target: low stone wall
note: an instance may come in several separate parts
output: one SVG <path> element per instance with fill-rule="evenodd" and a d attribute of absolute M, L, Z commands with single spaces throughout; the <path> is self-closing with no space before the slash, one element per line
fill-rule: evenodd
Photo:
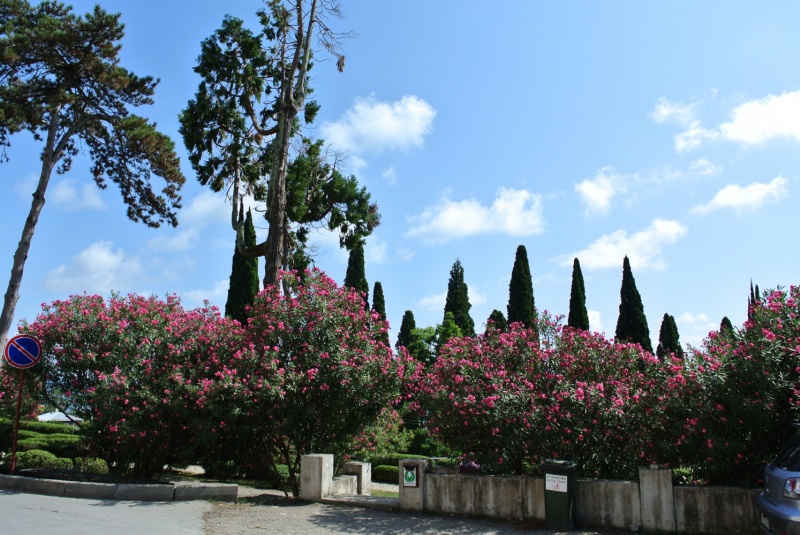
<path fill-rule="evenodd" d="M 640 492 L 639 482 L 634 481 L 578 479 L 576 502 L 578 524 L 585 526 L 598 526 L 622 528 L 626 529 L 633 525 L 642 526 Z"/>
<path fill-rule="evenodd" d="M 544 519 L 544 479 L 538 478 L 499 477 L 438 474 L 425 474 L 425 499 L 424 510 L 439 513 L 474 514 L 500 518 L 528 519 L 532 518 Z"/>
<path fill-rule="evenodd" d="M 760 535 L 759 520 L 759 512 L 756 506 L 756 499 L 762 489 L 746 489 L 716 486 L 702 487 L 676 486 L 672 489 L 674 493 L 677 531 L 687 533 L 722 533 L 734 535 Z"/>

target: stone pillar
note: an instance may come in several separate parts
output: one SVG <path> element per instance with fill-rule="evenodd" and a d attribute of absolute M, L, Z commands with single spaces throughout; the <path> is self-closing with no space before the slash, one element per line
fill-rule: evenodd
<path fill-rule="evenodd" d="M 371 496 L 371 463 L 359 462 L 349 462 L 344 464 L 343 470 L 343 474 L 348 475 L 357 475 L 357 494 Z"/>
<path fill-rule="evenodd" d="M 428 459 L 404 459 L 399 462 L 399 500 L 401 509 L 420 512 L 424 510 L 425 500 L 425 475 L 430 467 L 431 461 Z M 406 471 L 412 470 L 416 467 L 414 484 L 417 486 L 409 486 L 409 481 L 406 477 Z"/>
<path fill-rule="evenodd" d="M 675 513 L 672 480 L 672 470 L 667 468 L 658 468 L 658 465 L 651 465 L 650 468 L 639 468 L 639 483 L 641 510 L 642 526 L 644 530 L 673 532 L 676 528 L 675 521 Z"/>
<path fill-rule="evenodd" d="M 329 496 L 331 492 L 333 473 L 333 454 L 309 454 L 302 456 L 301 461 L 300 488 L 300 498 L 310 501 L 319 501 L 323 498 Z"/>

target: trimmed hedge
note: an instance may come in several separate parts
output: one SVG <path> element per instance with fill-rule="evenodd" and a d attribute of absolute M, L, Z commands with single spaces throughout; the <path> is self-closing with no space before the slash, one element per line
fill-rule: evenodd
<path fill-rule="evenodd" d="M 81 472 L 89 474 L 106 474 L 109 470 L 108 466 L 105 460 L 91 457 L 79 457 L 74 460 L 74 468 Z"/>
<path fill-rule="evenodd" d="M 60 457 L 71 457 L 77 455 L 77 447 L 80 441 L 80 429 L 76 427 L 60 424 L 25 420 L 21 420 L 18 435 L 18 451 L 27 451 L 35 449 L 48 450 Z M 11 451 L 13 444 L 14 420 L 0 418 L 0 451 Z"/>
<path fill-rule="evenodd" d="M 367 460 L 374 466 L 387 465 L 393 465 L 397 468 L 399 461 L 405 459 L 415 458 L 422 459 L 431 458 L 425 455 L 421 455 L 406 453 L 388 453 L 371 457 Z"/>
<path fill-rule="evenodd" d="M 392 466 L 388 465 L 381 465 L 372 467 L 372 480 L 380 482 L 394 484 L 399 484 L 399 466 L 397 465 Z"/>
<path fill-rule="evenodd" d="M 17 453 L 17 465 L 23 468 L 36 468 L 59 469 L 69 470 L 73 468 L 73 463 L 71 459 L 63 458 L 58 458 L 53 454 L 47 451 L 41 450 L 32 450 Z"/>

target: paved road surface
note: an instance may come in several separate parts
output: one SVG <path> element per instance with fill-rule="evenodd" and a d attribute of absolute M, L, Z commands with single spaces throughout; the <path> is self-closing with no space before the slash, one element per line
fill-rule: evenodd
<path fill-rule="evenodd" d="M 0 532 L 4 535 L 76 535 L 81 534 L 104 535 L 203 535 L 203 515 L 213 507 L 206 501 L 168 502 L 131 502 L 81 499 L 45 496 L 0 490 Z"/>

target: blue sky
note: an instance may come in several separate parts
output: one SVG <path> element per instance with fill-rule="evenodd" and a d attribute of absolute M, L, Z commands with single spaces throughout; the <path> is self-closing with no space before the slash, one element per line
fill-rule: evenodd
<path fill-rule="evenodd" d="M 505 311 L 516 246 L 527 246 L 537 308 L 567 314 L 572 258 L 581 258 L 592 328 L 613 335 L 617 319 L 623 255 L 628 254 L 655 344 L 663 313 L 675 315 L 683 343 L 697 344 L 726 314 L 736 326 L 744 322 L 750 278 L 762 288 L 797 284 L 796 205 L 800 149 L 800 37 L 796 29 L 800 4 L 785 1 L 758 5 L 743 2 L 595 3 L 507 2 L 495 9 L 484 2 L 343 1 L 347 18 L 334 24 L 359 35 L 346 44 L 346 68 L 339 74 L 332 62 L 319 61 L 313 69 L 315 97 L 323 106 L 311 134 L 349 152 L 349 168 L 370 191 L 382 214 L 382 224 L 367 242 L 367 279 L 382 282 L 394 341 L 404 310 L 413 310 L 419 327 L 441 322 L 450 267 L 460 258 L 471 293 L 473 320 L 481 326 L 493 308 Z M 193 70 L 201 41 L 219 27 L 225 13 L 242 18 L 255 30 L 256 1 L 103 1 L 104 9 L 121 13 L 126 27 L 121 64 L 138 74 L 161 77 L 154 106 L 139 110 L 175 140 L 187 180 L 179 228 L 152 229 L 128 221 L 117 189 L 99 190 L 90 182 L 87 157 L 79 157 L 69 175 L 52 177 L 25 271 L 16 317 L 34 320 L 41 304 L 82 292 L 177 293 L 190 308 L 207 299 L 224 309 L 234 241 L 229 204 L 197 183 L 178 132 L 177 116 L 195 92 L 199 81 Z M 16 136 L 1 169 L 7 188 L 0 200 L 0 273 L 8 273 L 40 169 L 40 146 L 24 135 Z M 319 235 L 317 265 L 341 283 L 348 261 L 332 236 Z M 86 13 L 95 3 L 75 1 L 75 12 Z"/>

